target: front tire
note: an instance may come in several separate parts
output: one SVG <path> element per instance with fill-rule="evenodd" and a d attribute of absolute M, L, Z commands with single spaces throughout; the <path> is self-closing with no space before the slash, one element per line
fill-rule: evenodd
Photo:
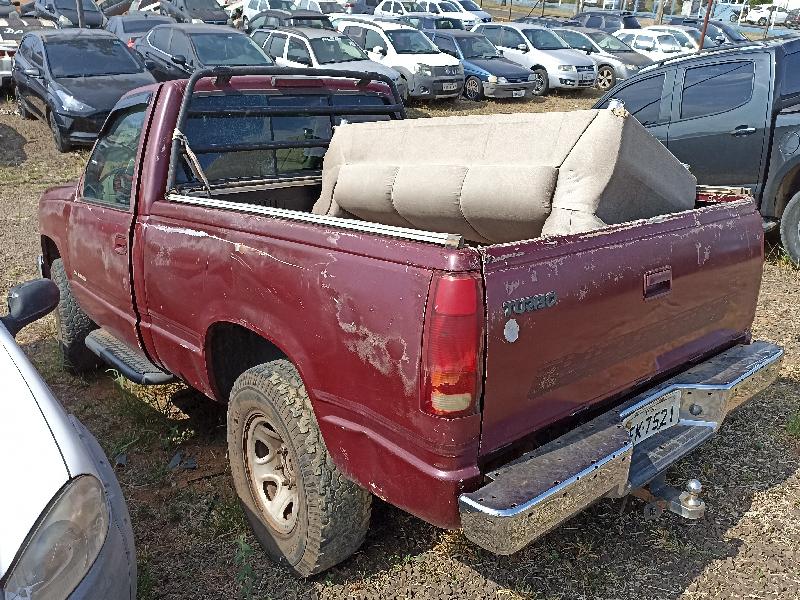
<path fill-rule="evenodd" d="M 613 68 L 604 64 L 598 69 L 597 83 L 597 87 L 604 92 L 614 87 L 616 83 L 616 76 Z"/>
<path fill-rule="evenodd" d="M 83 311 L 78 304 L 71 290 L 62 259 L 58 258 L 54 260 L 50 267 L 51 279 L 58 287 L 60 294 L 59 303 L 55 311 L 58 339 L 64 369 L 73 374 L 84 373 L 96 369 L 100 363 L 96 355 L 85 346 L 85 337 L 98 327 Z"/>
<path fill-rule="evenodd" d="M 21 95 L 19 88 L 17 88 L 16 93 L 16 98 L 17 108 L 21 118 L 24 120 L 31 120 L 32 116 L 25 106 L 24 101 Z"/>
<path fill-rule="evenodd" d="M 535 77 L 535 83 L 531 93 L 535 96 L 542 96 L 546 95 L 549 89 L 549 80 L 547 72 L 544 68 L 536 68 L 531 70 Z"/>
<path fill-rule="evenodd" d="M 782 246 L 794 264 L 800 266 L 800 191 L 791 198 L 782 215 L 780 225 L 780 234 Z"/>
<path fill-rule="evenodd" d="M 464 86 L 464 94 L 466 98 L 472 101 L 479 101 L 484 98 L 482 81 L 474 76 L 469 76 L 466 80 Z"/>
<path fill-rule="evenodd" d="M 371 495 L 344 477 L 334 464 L 324 442 L 305 388 L 297 370 L 287 360 L 277 360 L 248 369 L 236 381 L 231 391 L 228 412 L 228 449 L 234 483 L 248 520 L 257 538 L 271 559 L 289 567 L 303 578 L 325 570 L 348 558 L 362 543 L 368 529 L 371 509 Z"/>
<path fill-rule="evenodd" d="M 56 121 L 52 111 L 48 112 L 48 120 L 53 137 L 56 148 L 60 153 L 65 153 L 71 151 L 71 145 L 67 140 L 63 132 Z"/>

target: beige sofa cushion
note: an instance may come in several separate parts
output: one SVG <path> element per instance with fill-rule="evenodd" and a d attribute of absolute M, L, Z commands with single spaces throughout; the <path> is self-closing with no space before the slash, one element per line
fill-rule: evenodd
<path fill-rule="evenodd" d="M 322 191 L 313 212 L 426 230 L 460 234 L 476 243 L 497 243 L 592 230 L 607 225 L 693 208 L 696 182 L 681 164 L 632 117 L 621 116 L 609 111 L 588 110 L 571 112 L 454 117 L 351 124 L 337 127 L 324 161 Z"/>

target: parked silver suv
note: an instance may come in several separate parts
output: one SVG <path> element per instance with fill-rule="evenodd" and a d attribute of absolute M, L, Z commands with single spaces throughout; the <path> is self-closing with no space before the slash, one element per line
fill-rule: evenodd
<path fill-rule="evenodd" d="M 573 50 L 559 37 L 544 27 L 522 23 L 492 23 L 481 23 L 472 30 L 482 33 L 497 47 L 503 52 L 504 57 L 529 69 L 535 74 L 537 83 L 533 91 L 534 95 L 545 95 L 549 89 L 557 88 L 570 89 L 594 87 L 597 75 L 596 63 L 583 52 Z"/>

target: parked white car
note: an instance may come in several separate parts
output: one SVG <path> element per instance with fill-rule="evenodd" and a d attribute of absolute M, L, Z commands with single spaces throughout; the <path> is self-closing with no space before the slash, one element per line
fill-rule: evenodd
<path fill-rule="evenodd" d="M 243 4 L 243 17 L 247 22 L 260 12 L 277 9 L 282 10 L 292 10 L 294 7 L 294 3 L 290 0 L 245 0 Z"/>
<path fill-rule="evenodd" d="M 468 12 L 476 16 L 482 22 L 491 22 L 492 18 L 491 14 L 481 9 L 481 7 L 472 0 L 448 0 L 463 11 Z"/>
<path fill-rule="evenodd" d="M 404 81 L 410 97 L 425 99 L 456 98 L 461 94 L 464 84 L 464 68 L 459 60 L 441 51 L 421 32 L 411 27 L 391 22 L 378 22 L 337 20 L 336 28 L 351 38 L 365 50 L 369 58 L 399 72 Z"/>
<path fill-rule="evenodd" d="M 763 5 L 752 7 L 743 20 L 749 23 L 753 23 L 763 27 L 768 24 L 781 24 L 785 22 L 788 15 L 787 8 L 772 4 L 770 5 Z"/>
<path fill-rule="evenodd" d="M 504 57 L 531 70 L 536 77 L 537 84 L 533 91 L 533 95 L 545 95 L 549 89 L 561 88 L 565 89 L 590 88 L 594 86 L 597 78 L 597 67 L 595 61 L 583 52 L 571 49 L 563 40 L 546 28 L 522 23 L 483 23 L 472 29 L 485 35 L 497 47 L 502 51 Z"/>
<path fill-rule="evenodd" d="M 402 98 L 407 97 L 408 89 L 399 72 L 383 64 L 369 59 L 363 49 L 347 35 L 321 29 L 298 27 L 274 29 L 264 41 L 262 48 L 279 66 L 298 68 L 311 67 L 316 68 L 378 73 L 387 76 L 395 83 Z"/>
<path fill-rule="evenodd" d="M 444 16 L 460 20 L 465 29 L 471 29 L 482 20 L 468 11 L 464 11 L 459 7 L 447 0 L 419 0 L 419 4 L 422 6 L 423 10 L 439 16 Z"/>
<path fill-rule="evenodd" d="M 426 12 L 420 4 L 414 1 L 408 0 L 384 0 L 375 7 L 373 15 L 376 17 L 385 17 L 396 18 L 411 13 L 424 13 Z"/>
<path fill-rule="evenodd" d="M 0 324 L 0 380 L 3 386 L 3 396 L 0 405 L 0 476 L 3 492 L 0 496 L 0 599 L 135 600 L 137 579 L 134 540 L 128 510 L 118 482 L 99 444 L 78 419 L 66 413 L 14 340 L 14 336 L 21 328 L 52 311 L 59 302 L 59 289 L 51 280 L 41 279 L 17 286 L 9 296 L 9 313 Z"/>
<path fill-rule="evenodd" d="M 334 0 L 299 0 L 295 6 L 296 9 L 313 11 L 322 13 L 328 15 L 346 14 L 344 5 Z"/>
<path fill-rule="evenodd" d="M 637 52 L 649 58 L 654 61 L 659 61 L 688 53 L 678 42 L 673 35 L 654 31 L 649 32 L 643 29 L 623 29 L 613 33 L 613 35 L 628 45 Z"/>
<path fill-rule="evenodd" d="M 651 25 L 642 29 L 645 31 L 665 33 L 672 35 L 681 47 L 684 53 L 692 53 L 699 50 L 702 31 L 693 27 L 678 25 Z M 720 44 L 706 35 L 703 44 L 704 50 L 715 47 Z"/>

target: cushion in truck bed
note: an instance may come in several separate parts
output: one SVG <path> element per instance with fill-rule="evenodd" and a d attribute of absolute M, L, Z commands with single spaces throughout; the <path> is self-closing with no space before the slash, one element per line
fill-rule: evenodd
<path fill-rule="evenodd" d="M 452 117 L 350 124 L 337 127 L 324 160 L 321 196 L 314 207 L 314 213 L 354 218 L 391 225 L 458 234 L 477 243 L 498 243 L 587 231 L 610 225 L 694 208 L 696 179 L 632 117 L 606 110 L 587 110 L 564 113 L 543 113 Z"/>

